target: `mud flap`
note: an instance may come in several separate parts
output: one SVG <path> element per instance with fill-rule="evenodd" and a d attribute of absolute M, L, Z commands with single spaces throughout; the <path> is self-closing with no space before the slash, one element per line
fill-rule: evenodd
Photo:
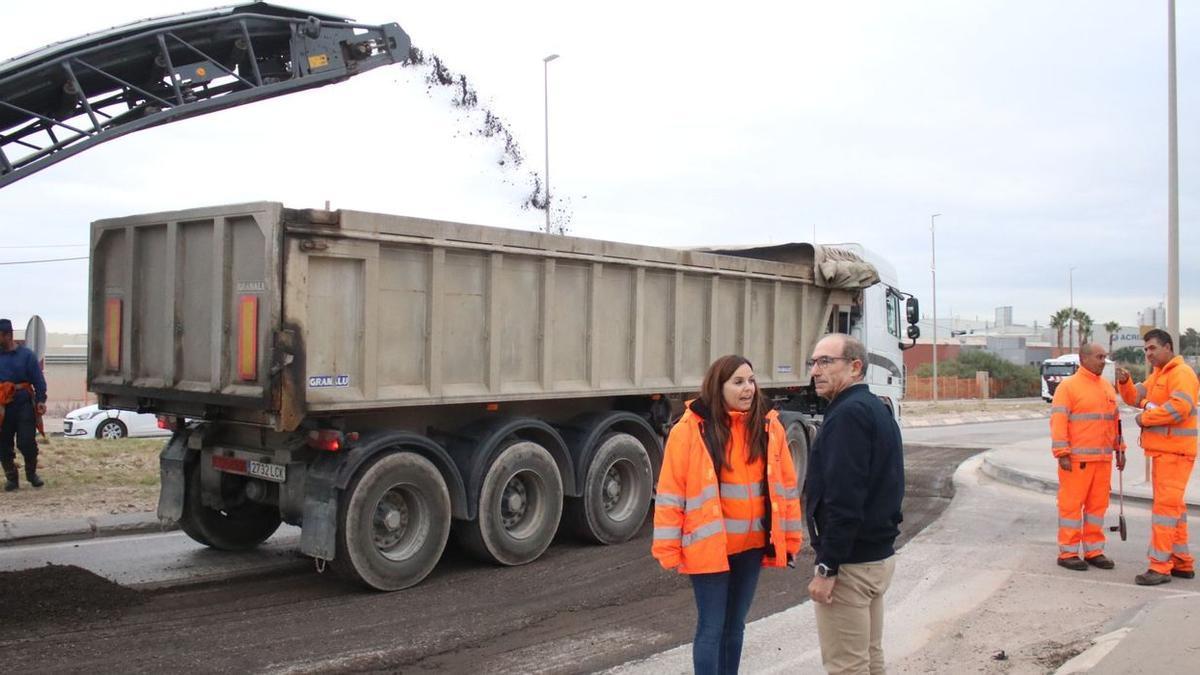
<path fill-rule="evenodd" d="M 161 485 L 157 515 L 160 520 L 175 523 L 182 517 L 185 495 L 185 466 L 189 450 L 187 446 L 188 433 L 176 433 L 160 453 L 160 481 Z"/>
<path fill-rule="evenodd" d="M 336 482 L 340 462 L 332 457 L 323 456 L 314 461 L 309 467 L 305 485 L 305 492 L 300 549 L 302 553 L 322 560 L 334 560 L 336 551 L 336 545 L 338 505 L 338 493 Z"/>

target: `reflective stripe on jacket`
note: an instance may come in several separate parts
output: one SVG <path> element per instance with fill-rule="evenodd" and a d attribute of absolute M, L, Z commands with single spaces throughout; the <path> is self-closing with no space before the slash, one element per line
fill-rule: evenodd
<path fill-rule="evenodd" d="M 702 436 L 703 417 L 692 409 L 695 402 L 689 402 L 685 413 L 672 429 L 667 442 L 656 495 L 652 555 L 665 567 L 688 575 L 729 571 L 728 557 L 734 547 L 747 544 L 747 540 L 737 536 L 751 531 L 756 519 L 764 529 L 763 518 L 756 518 L 753 508 L 755 488 L 745 484 L 727 484 L 722 497 L 722 487 Z M 768 430 L 766 478 L 767 496 L 770 506 L 768 549 L 763 561 L 764 566 L 784 567 L 788 556 L 799 553 L 802 540 L 802 521 L 797 480 L 784 430 L 775 411 L 770 411 L 763 422 Z M 738 515 L 750 517 L 726 518 Z"/>
<path fill-rule="evenodd" d="M 1073 462 L 1111 461 L 1114 450 L 1124 450 L 1126 446 L 1119 430 L 1119 415 L 1116 390 L 1108 381 L 1084 368 L 1080 368 L 1077 372 L 1060 383 L 1054 394 L 1050 419 L 1052 452 L 1055 457 L 1069 456 Z"/>
<path fill-rule="evenodd" d="M 1165 454 L 1176 454 L 1194 458 L 1197 454 L 1197 399 L 1200 394 L 1200 382 L 1192 368 L 1185 363 L 1181 356 L 1176 356 L 1163 367 L 1154 369 L 1143 384 L 1134 385 L 1131 379 L 1120 385 L 1120 392 L 1126 403 L 1145 409 L 1141 414 L 1141 444 L 1147 455 Z"/>

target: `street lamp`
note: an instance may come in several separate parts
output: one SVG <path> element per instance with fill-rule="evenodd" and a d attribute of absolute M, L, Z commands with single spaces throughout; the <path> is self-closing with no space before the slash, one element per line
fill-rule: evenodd
<path fill-rule="evenodd" d="M 546 215 L 545 232 L 551 233 L 551 215 L 550 211 L 551 205 L 550 180 L 549 153 L 548 89 L 548 63 L 559 58 L 559 54 L 551 54 L 543 58 L 544 68 L 544 103 L 545 145 Z"/>
<path fill-rule="evenodd" d="M 936 268 L 935 219 L 942 214 L 931 214 L 931 273 L 932 295 L 932 326 L 933 330 L 932 341 L 933 380 L 932 391 L 932 399 L 935 403 L 938 399 L 938 370 L 937 347 L 937 316 L 936 293 Z"/>
<path fill-rule="evenodd" d="M 1073 298 L 1073 272 L 1076 267 L 1069 267 L 1069 311 L 1068 320 L 1069 342 L 1069 352 L 1074 353 L 1074 339 L 1073 324 L 1075 317 Z"/>

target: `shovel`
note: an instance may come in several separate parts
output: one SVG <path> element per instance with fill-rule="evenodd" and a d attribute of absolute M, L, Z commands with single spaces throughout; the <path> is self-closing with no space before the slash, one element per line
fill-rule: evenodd
<path fill-rule="evenodd" d="M 1118 525 L 1109 527 L 1110 532 L 1119 532 L 1122 541 L 1126 541 L 1127 537 L 1126 521 L 1123 512 L 1123 469 L 1119 471 L 1119 514 Z"/>
<path fill-rule="evenodd" d="M 1119 532 L 1122 541 L 1126 541 L 1127 535 L 1126 522 L 1123 511 L 1123 468 L 1119 468 L 1119 514 L 1118 525 L 1109 527 L 1110 532 Z M 1120 420 L 1118 420 L 1119 434 L 1120 432 Z"/>

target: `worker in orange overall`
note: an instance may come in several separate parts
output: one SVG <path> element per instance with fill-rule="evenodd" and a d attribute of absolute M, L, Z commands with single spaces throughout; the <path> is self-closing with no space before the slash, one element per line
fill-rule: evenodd
<path fill-rule="evenodd" d="M 1118 369 L 1118 384 L 1125 403 L 1144 409 L 1135 419 L 1141 430 L 1140 442 L 1147 456 L 1152 459 L 1152 483 L 1153 493 L 1150 546 L 1148 551 L 1149 569 L 1135 578 L 1138 585 L 1156 585 L 1170 582 L 1172 577 L 1194 579 L 1194 559 L 1189 550 L 1184 495 L 1197 453 L 1197 400 L 1200 395 L 1200 382 L 1192 368 L 1174 353 L 1172 335 L 1160 329 L 1153 329 L 1144 334 L 1145 354 L 1152 371 L 1144 383 L 1135 385 L 1126 369 Z"/>
<path fill-rule="evenodd" d="M 1089 565 L 1102 569 L 1112 569 L 1115 565 L 1105 554 L 1104 518 L 1109 502 L 1113 458 L 1115 453 L 1118 470 L 1124 470 L 1126 448 L 1120 431 L 1117 393 L 1113 385 L 1102 377 L 1107 355 L 1103 347 L 1094 343 L 1085 343 L 1080 347 L 1079 358 L 1081 368 L 1058 386 L 1054 394 L 1050 419 L 1052 452 L 1058 463 L 1058 565 L 1076 571 L 1086 571 Z M 1079 555 L 1082 543 L 1083 557 Z"/>

